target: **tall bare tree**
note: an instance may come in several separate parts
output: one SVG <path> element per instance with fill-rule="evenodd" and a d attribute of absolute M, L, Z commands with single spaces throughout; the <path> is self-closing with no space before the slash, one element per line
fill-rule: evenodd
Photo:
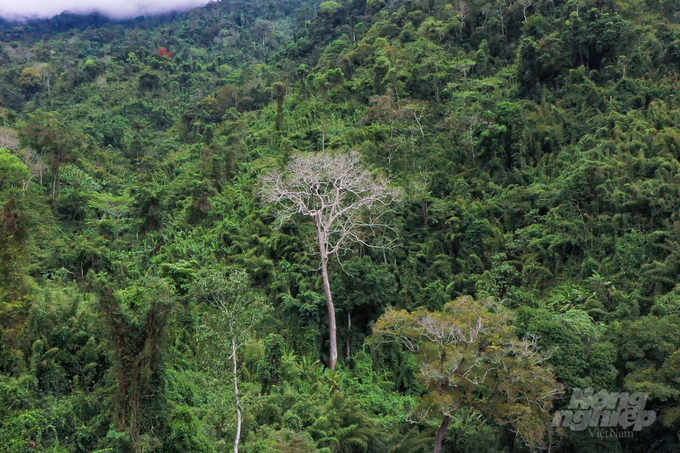
<path fill-rule="evenodd" d="M 334 306 L 329 279 L 328 264 L 330 257 L 348 249 L 352 242 L 374 247 L 389 247 L 390 242 L 377 245 L 368 243 L 368 233 L 385 228 L 391 229 L 382 220 L 387 209 L 399 196 L 400 192 L 391 186 L 386 178 L 372 173 L 362 166 L 359 153 L 318 152 L 293 155 L 285 171 L 273 171 L 263 177 L 262 197 L 265 201 L 276 204 L 279 209 L 279 219 L 283 222 L 297 215 L 311 217 L 315 223 L 321 264 L 322 279 L 329 317 L 330 343 L 330 368 L 335 369 L 338 359 L 337 330 Z"/>

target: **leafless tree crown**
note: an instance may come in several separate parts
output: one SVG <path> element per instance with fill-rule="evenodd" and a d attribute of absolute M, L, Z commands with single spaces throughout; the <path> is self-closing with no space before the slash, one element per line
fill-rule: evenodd
<path fill-rule="evenodd" d="M 321 153 L 302 153 L 292 156 L 290 164 L 284 171 L 273 171 L 263 177 L 262 197 L 267 202 L 276 204 L 279 208 L 279 220 L 283 222 L 298 214 L 312 217 L 327 246 L 326 252 L 331 255 L 341 250 L 350 242 L 354 241 L 370 246 L 364 239 L 365 232 L 382 228 L 392 229 L 381 220 L 388 209 L 399 197 L 400 191 L 390 186 L 389 181 L 383 176 L 373 174 L 362 166 L 359 152 L 340 153 L 332 152 Z"/>
<path fill-rule="evenodd" d="M 16 150 L 19 146 L 19 140 L 17 131 L 13 129 L 6 127 L 0 126 L 0 148 L 6 148 L 12 150 Z"/>

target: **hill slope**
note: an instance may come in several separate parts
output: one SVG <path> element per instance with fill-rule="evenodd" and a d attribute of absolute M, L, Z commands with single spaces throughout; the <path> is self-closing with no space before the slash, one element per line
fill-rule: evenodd
<path fill-rule="evenodd" d="M 242 448 L 251 452 L 429 451 L 441 421 L 421 416 L 423 389 L 414 357 L 399 348 L 366 343 L 374 323 L 387 308 L 440 310 L 457 296 L 493 297 L 514 312 L 517 336 L 535 335 L 567 394 L 554 403 L 561 409 L 575 387 L 649 393 L 648 406 L 659 419 L 630 439 L 596 438 L 568 431 L 551 434 L 552 451 L 677 451 L 678 403 L 680 220 L 680 107 L 677 92 L 680 63 L 680 33 L 675 2 L 611 1 L 305 1 L 220 1 L 186 14 L 116 23 L 96 18 L 62 18 L 0 27 L 0 148 L 1 228 L 0 451 L 225 451 L 233 449 L 236 419 L 227 334 L 209 322 L 215 315 L 197 292 L 209 274 L 245 270 L 252 282 L 242 291 L 262 295 L 269 309 L 262 326 L 250 335 L 240 353 L 239 372 L 245 417 Z M 338 311 L 341 364 L 339 371 L 327 370 L 327 319 L 311 224 L 298 218 L 278 229 L 271 208 L 258 199 L 261 174 L 284 166 L 295 152 L 358 151 L 369 168 L 387 174 L 405 193 L 391 223 L 399 233 L 399 247 L 386 251 L 357 246 L 329 269 Z M 445 451 L 525 451 L 529 448 L 488 414 L 463 412 L 447 432 Z"/>

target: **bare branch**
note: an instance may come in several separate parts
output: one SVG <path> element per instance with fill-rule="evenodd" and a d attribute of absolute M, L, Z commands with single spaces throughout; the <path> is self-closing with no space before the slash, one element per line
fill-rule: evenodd
<path fill-rule="evenodd" d="M 400 195 L 400 191 L 390 186 L 387 179 L 379 175 L 375 175 L 362 167 L 359 152 L 341 153 L 327 153 L 297 154 L 292 157 L 292 161 L 285 172 L 273 171 L 262 178 L 262 189 L 261 194 L 264 201 L 277 205 L 279 222 L 284 222 L 298 214 L 313 218 L 317 229 L 322 233 L 327 243 L 328 256 L 346 250 L 347 243 L 359 243 L 363 245 L 377 247 L 366 240 L 367 233 L 394 229 L 380 220 L 385 214 L 386 209 L 393 205 Z M 393 246 L 394 241 L 389 241 L 387 247 Z"/>
<path fill-rule="evenodd" d="M 362 166 L 359 152 L 339 153 L 323 152 L 319 153 L 301 153 L 294 155 L 285 171 L 273 171 L 263 176 L 261 195 L 263 200 L 276 205 L 279 223 L 282 224 L 297 215 L 311 217 L 316 227 L 324 289 L 329 315 L 330 341 L 330 365 L 333 369 L 337 361 L 337 347 L 335 315 L 328 274 L 328 259 L 333 255 L 339 258 L 341 252 L 350 251 L 350 244 L 357 243 L 370 247 L 391 247 L 395 240 L 388 241 L 384 244 L 371 244 L 367 239 L 369 235 L 375 236 L 380 231 L 395 231 L 383 219 L 390 206 L 400 197 L 400 191 L 390 186 L 389 182 L 384 176 L 373 174 Z"/>

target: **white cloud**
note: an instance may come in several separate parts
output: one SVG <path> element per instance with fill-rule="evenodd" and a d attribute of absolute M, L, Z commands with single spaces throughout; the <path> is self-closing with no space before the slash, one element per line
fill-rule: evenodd
<path fill-rule="evenodd" d="M 180 10 L 184 10 L 199 6 L 205 6 L 211 0 L 0 0 L 0 16 L 10 19 L 17 19 L 33 17 L 45 18 L 52 17 L 66 11 L 74 13 L 87 13 L 98 12 L 113 18 L 132 18 L 142 15 L 148 15 Z"/>

